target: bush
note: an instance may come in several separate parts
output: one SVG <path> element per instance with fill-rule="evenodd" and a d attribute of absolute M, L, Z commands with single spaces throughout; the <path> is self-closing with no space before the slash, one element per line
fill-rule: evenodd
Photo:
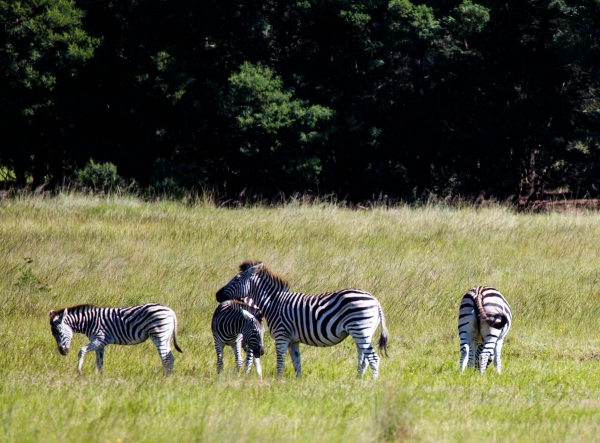
<path fill-rule="evenodd" d="M 75 179 L 77 186 L 97 192 L 101 191 L 106 193 L 113 192 L 124 185 L 124 181 L 117 173 L 117 167 L 113 164 L 109 162 L 103 163 L 96 163 L 91 159 L 88 164 L 82 169 L 75 171 Z"/>

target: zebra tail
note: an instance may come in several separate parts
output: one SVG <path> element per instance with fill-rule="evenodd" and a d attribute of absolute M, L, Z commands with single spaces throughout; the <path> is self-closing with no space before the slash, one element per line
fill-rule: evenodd
<path fill-rule="evenodd" d="M 488 316 L 483 307 L 482 294 L 483 287 L 478 287 L 474 296 L 474 297 L 478 312 L 480 318 L 486 322 L 489 326 L 496 327 L 494 325 L 495 319 Z"/>
<path fill-rule="evenodd" d="M 508 319 L 505 315 L 499 314 L 497 314 L 491 317 L 487 317 L 485 320 L 491 328 L 492 327 L 493 327 L 497 329 L 501 329 L 507 324 L 508 320 Z"/>
<path fill-rule="evenodd" d="M 379 303 L 379 314 L 381 322 L 381 332 L 378 344 L 381 353 L 387 357 L 388 357 L 387 348 L 387 344 L 389 336 L 388 331 L 385 324 L 385 320 L 382 309 Z"/>
<path fill-rule="evenodd" d="M 177 351 L 181 353 L 183 353 L 183 352 L 179 347 L 177 341 L 177 319 L 175 315 L 174 317 L 174 329 L 173 336 L 174 346 Z"/>
<path fill-rule="evenodd" d="M 497 314 L 490 316 L 488 316 L 483 307 L 482 294 L 483 288 L 478 288 L 475 295 L 475 300 L 480 318 L 486 322 L 489 326 L 498 329 L 500 329 L 504 327 L 508 321 L 508 319 L 505 315 L 501 314 Z"/>

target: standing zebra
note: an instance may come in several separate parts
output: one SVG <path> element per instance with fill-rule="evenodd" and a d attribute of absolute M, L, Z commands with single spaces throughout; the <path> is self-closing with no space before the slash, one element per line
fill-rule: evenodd
<path fill-rule="evenodd" d="M 69 353 L 72 338 L 74 333 L 81 333 L 86 335 L 91 342 L 80 349 L 78 356 L 78 373 L 83 374 L 83 363 L 85 354 L 91 351 L 96 351 L 96 365 L 100 374 L 103 368 L 104 347 L 109 344 L 130 345 L 141 343 L 150 338 L 156 346 L 164 368 L 164 374 L 168 376 L 172 372 L 174 360 L 170 345 L 171 336 L 173 336 L 175 349 L 182 352 L 177 343 L 177 321 L 175 313 L 169 307 L 156 303 L 149 303 L 142 305 L 123 308 L 101 308 L 90 305 L 81 305 L 50 312 L 49 316 L 52 333 L 57 343 L 59 352 L 64 356 Z"/>
<path fill-rule="evenodd" d="M 214 313 L 212 320 L 212 330 L 217 358 L 217 373 L 221 373 L 223 366 L 223 351 L 225 346 L 231 346 L 234 352 L 237 372 L 239 374 L 242 364 L 241 350 L 243 346 L 246 354 L 245 374 L 249 373 L 254 359 L 258 376 L 262 377 L 260 358 L 264 353 L 263 341 L 264 337 L 264 327 L 260 310 L 247 304 L 232 299 L 219 304 Z"/>
<path fill-rule="evenodd" d="M 379 358 L 372 347 L 372 337 L 381 321 L 381 334 L 378 346 L 387 354 L 388 334 L 381 305 L 375 297 L 369 293 L 358 289 L 348 289 L 314 295 L 290 292 L 288 283 L 280 277 L 273 273 L 261 262 L 245 261 L 240 267 L 241 272 L 216 293 L 217 301 L 250 299 L 261 309 L 268 323 L 271 336 L 276 340 L 277 362 L 277 376 L 281 376 L 284 365 L 284 357 L 289 345 L 291 357 L 297 377 L 301 377 L 301 364 L 299 343 L 322 347 L 337 345 L 350 334 L 356 343 L 358 354 L 358 376 L 363 375 L 369 363 L 374 378 L 378 377 Z"/>
<path fill-rule="evenodd" d="M 505 336 L 510 329 L 512 316 L 511 310 L 505 298 L 494 288 L 483 286 L 478 286 L 468 291 L 463 297 L 459 308 L 458 327 L 461 353 L 460 364 L 462 372 L 467 367 L 476 366 L 482 374 L 485 372 L 492 356 L 497 372 L 501 374 L 501 352 Z M 482 343 L 476 347 L 476 343 Z"/>

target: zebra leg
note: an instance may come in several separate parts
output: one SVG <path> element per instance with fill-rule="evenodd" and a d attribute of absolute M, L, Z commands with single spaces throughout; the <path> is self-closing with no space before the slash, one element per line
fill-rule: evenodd
<path fill-rule="evenodd" d="M 475 366 L 475 361 L 477 358 L 477 345 L 475 342 L 474 336 L 470 341 L 469 344 L 469 358 L 467 366 L 467 368 L 474 368 Z"/>
<path fill-rule="evenodd" d="M 380 359 L 373 348 L 371 342 L 371 336 L 353 335 L 351 334 L 357 346 L 358 358 L 358 377 L 361 377 L 366 372 L 367 363 L 370 365 L 373 377 L 378 378 L 378 368 Z"/>
<path fill-rule="evenodd" d="M 486 370 L 488 365 L 488 361 L 490 357 L 491 353 L 491 352 L 488 351 L 490 350 L 484 349 L 479 356 L 478 367 L 479 365 L 479 370 L 482 375 L 484 374 Z"/>
<path fill-rule="evenodd" d="M 378 378 L 378 371 L 379 363 L 380 359 L 372 347 L 371 345 L 369 348 L 364 350 L 363 352 L 365 356 L 365 360 L 368 360 L 372 373 L 373 378 Z M 364 364 L 365 369 L 363 371 L 360 375 L 362 376 L 366 369 L 366 364 Z"/>
<path fill-rule="evenodd" d="M 468 343 L 461 343 L 460 348 L 461 355 L 460 360 L 460 367 L 463 372 L 466 368 L 468 364 L 469 360 L 469 350 L 470 348 Z"/>
<path fill-rule="evenodd" d="M 175 359 L 173 354 L 170 349 L 166 357 L 163 361 L 164 372 L 163 370 L 163 372 L 165 376 L 169 375 L 172 373 L 174 366 L 174 361 Z"/>
<path fill-rule="evenodd" d="M 96 363 L 99 375 L 100 373 L 101 375 L 103 371 L 104 353 L 104 348 L 100 348 L 95 351 L 96 353 Z"/>
<path fill-rule="evenodd" d="M 476 361 L 475 367 L 478 371 L 480 368 L 480 363 L 479 365 L 480 360 L 480 356 L 482 353 L 484 349 L 484 345 L 480 343 L 477 347 L 476 354 L 475 363 Z M 489 356 L 487 364 L 488 368 L 491 363 L 495 355 L 494 350 L 490 356 Z"/>
<path fill-rule="evenodd" d="M 290 354 L 297 378 L 301 377 L 301 362 L 300 353 L 299 342 L 290 342 Z"/>
<path fill-rule="evenodd" d="M 232 346 L 235 358 L 236 370 L 236 375 L 240 375 L 242 365 L 243 361 L 242 356 L 242 335 L 239 335 L 234 345 Z"/>
<path fill-rule="evenodd" d="M 365 355 L 362 349 L 357 345 L 358 359 L 358 375 L 357 375 L 359 378 L 363 375 L 366 370 L 368 364 L 368 360 L 365 357 Z"/>
<path fill-rule="evenodd" d="M 217 363 L 216 367 L 217 371 L 217 375 L 221 373 L 223 368 L 223 357 L 224 347 L 219 341 L 218 343 L 215 339 L 215 349 L 217 357 Z"/>
<path fill-rule="evenodd" d="M 258 376 L 261 378 L 262 378 L 262 370 L 260 360 L 260 358 L 256 358 L 255 357 L 254 362 Z"/>
<path fill-rule="evenodd" d="M 501 355 L 501 351 L 503 346 L 504 339 L 500 337 L 496 343 L 496 345 L 494 355 L 494 364 L 497 372 L 500 374 L 502 369 Z"/>
<path fill-rule="evenodd" d="M 85 355 L 89 352 L 98 350 L 103 349 L 106 344 L 98 338 L 95 338 L 87 345 L 81 348 L 78 354 L 78 372 L 81 376 L 83 373 L 83 364 Z"/>
<path fill-rule="evenodd" d="M 483 351 L 483 344 L 478 344 L 476 348 L 475 355 L 475 369 L 479 370 L 479 357 Z"/>
<path fill-rule="evenodd" d="M 479 332 L 477 318 L 474 312 L 470 312 L 459 316 L 458 334 L 460 339 L 460 350 L 461 354 L 460 361 L 460 365 L 461 371 L 475 366 L 476 352 L 476 345 L 475 340 Z"/>
<path fill-rule="evenodd" d="M 476 346 L 475 342 L 471 336 L 467 339 L 461 339 L 461 343 L 460 348 L 461 352 L 460 365 L 461 371 L 463 371 L 467 368 L 475 367 L 476 366 L 475 362 L 477 357 Z"/>
<path fill-rule="evenodd" d="M 246 352 L 245 370 L 245 374 L 249 374 L 250 373 L 253 361 L 253 354 L 252 350 L 248 349 Z"/>
<path fill-rule="evenodd" d="M 163 375 L 166 376 L 170 375 L 172 373 L 174 365 L 174 357 L 171 351 L 170 344 L 170 335 L 166 336 L 166 340 L 161 337 L 162 336 L 154 335 L 149 336 L 157 348 L 161 361 L 163 365 Z"/>
<path fill-rule="evenodd" d="M 484 342 L 480 351 L 479 358 L 478 360 L 480 373 L 484 374 L 487 368 L 489 359 L 493 356 L 500 331 L 497 329 L 489 327 L 484 321 L 481 328 L 482 330 L 482 335 L 484 338 Z"/>
<path fill-rule="evenodd" d="M 83 350 L 87 347 L 82 347 L 84 348 L 81 348 L 78 354 L 78 371 L 79 375 L 82 375 L 83 373 L 82 371 L 83 367 L 84 357 L 87 352 L 87 350 Z"/>
<path fill-rule="evenodd" d="M 277 364 L 277 376 L 279 379 L 282 375 L 284 368 L 284 359 L 289 343 L 289 339 L 284 338 L 282 339 L 277 339 L 276 342 Z"/>

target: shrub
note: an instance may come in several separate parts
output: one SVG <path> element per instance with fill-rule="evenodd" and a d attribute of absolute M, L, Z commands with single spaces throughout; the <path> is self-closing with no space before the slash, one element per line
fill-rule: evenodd
<path fill-rule="evenodd" d="M 80 187 L 92 190 L 95 192 L 113 192 L 120 187 L 124 185 L 124 181 L 117 173 L 117 167 L 113 164 L 109 162 L 103 163 L 96 163 L 91 159 L 88 164 L 83 169 L 75 170 L 75 176 L 76 184 Z"/>

